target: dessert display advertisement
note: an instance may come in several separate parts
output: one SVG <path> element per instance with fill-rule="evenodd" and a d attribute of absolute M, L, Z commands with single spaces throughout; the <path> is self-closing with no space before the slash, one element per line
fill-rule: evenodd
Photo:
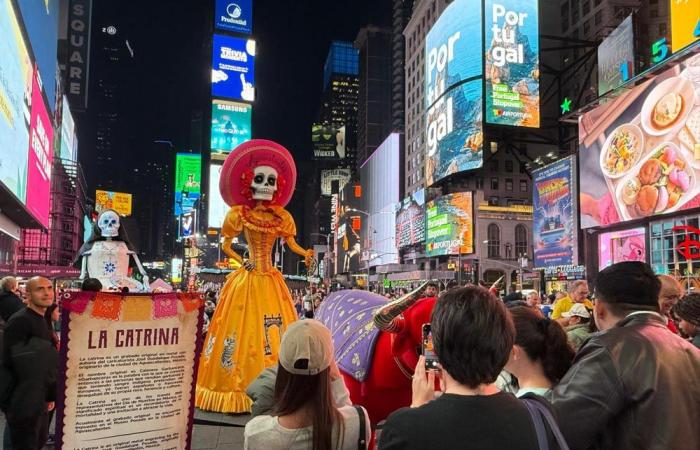
<path fill-rule="evenodd" d="M 581 179 L 580 203 L 582 228 L 603 226 L 700 207 L 700 184 L 697 179 L 700 174 L 700 55 L 696 55 L 655 77 L 645 81 L 611 101 L 583 115 L 579 121 L 579 159 Z"/>
<path fill-rule="evenodd" d="M 533 172 L 534 187 L 533 196 L 534 267 L 539 268 L 574 265 L 578 265 L 578 224 L 576 206 L 576 162 L 573 155 Z"/>
<path fill-rule="evenodd" d="M 99 292 L 65 292 L 61 299 L 63 307 L 62 317 L 61 362 L 56 428 L 56 448 L 73 450 L 154 448 L 183 449 L 190 448 L 194 409 L 194 394 L 197 366 L 202 343 L 201 334 L 203 301 L 200 294 L 115 294 Z"/>

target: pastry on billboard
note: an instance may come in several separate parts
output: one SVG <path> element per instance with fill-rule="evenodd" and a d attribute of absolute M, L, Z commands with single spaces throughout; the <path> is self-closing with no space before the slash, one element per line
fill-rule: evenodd
<path fill-rule="evenodd" d="M 641 167 L 639 173 L 639 179 L 642 185 L 646 185 L 656 183 L 661 176 L 661 163 L 657 158 L 653 158 L 646 161 Z"/>
<path fill-rule="evenodd" d="M 656 214 L 661 213 L 668 207 L 669 199 L 669 194 L 666 186 L 660 186 L 658 189 L 658 199 L 654 211 Z"/>
<path fill-rule="evenodd" d="M 637 197 L 641 188 L 641 183 L 637 177 L 633 177 L 625 183 L 622 189 L 622 199 L 624 203 L 628 206 L 632 206 L 636 203 Z"/>
<path fill-rule="evenodd" d="M 676 167 L 671 170 L 668 176 L 669 182 L 673 184 L 679 188 L 684 192 L 688 190 L 690 183 L 690 179 L 687 172 Z"/>
<path fill-rule="evenodd" d="M 653 185 L 644 185 L 641 189 L 638 195 L 637 200 L 637 208 L 640 214 L 644 216 L 648 216 L 652 214 L 655 210 L 657 202 L 659 195 L 658 188 Z"/>
<path fill-rule="evenodd" d="M 673 124 L 677 120 L 683 109 L 683 97 L 677 93 L 673 92 L 665 95 L 657 102 L 653 110 L 652 123 L 658 128 L 666 128 Z"/>
<path fill-rule="evenodd" d="M 624 124 L 613 131 L 605 143 L 601 157 L 601 166 L 606 174 L 611 177 L 618 177 L 628 171 L 638 160 L 642 152 L 642 133 L 637 126 L 630 124 Z"/>

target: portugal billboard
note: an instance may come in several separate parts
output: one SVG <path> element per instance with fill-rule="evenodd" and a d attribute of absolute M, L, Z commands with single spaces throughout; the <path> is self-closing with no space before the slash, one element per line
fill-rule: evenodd
<path fill-rule="evenodd" d="M 215 19 L 215 27 L 218 29 L 234 32 L 248 34 L 252 33 L 252 0 L 216 0 Z"/>
<path fill-rule="evenodd" d="M 245 141 L 250 140 L 252 135 L 251 128 L 252 106 L 247 104 L 222 100 L 213 100 L 212 105 L 211 134 L 211 144 L 212 158 L 217 159 L 217 155 L 222 158 Z"/>
<path fill-rule="evenodd" d="M 212 71 L 212 96 L 226 98 L 237 100 L 253 101 L 255 96 L 254 79 L 255 40 L 215 34 L 213 38 Z"/>
<path fill-rule="evenodd" d="M 474 253 L 473 234 L 473 204 L 471 192 L 449 194 L 427 203 L 426 208 L 426 255 L 430 257 L 435 256 Z"/>
<path fill-rule="evenodd" d="M 174 214 L 178 216 L 192 211 L 200 197 L 201 187 L 201 156 L 198 154 L 193 154 L 177 153 L 176 158 L 175 200 Z"/>

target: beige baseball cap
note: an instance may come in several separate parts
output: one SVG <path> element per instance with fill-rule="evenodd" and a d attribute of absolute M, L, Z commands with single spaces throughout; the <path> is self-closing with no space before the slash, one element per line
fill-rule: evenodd
<path fill-rule="evenodd" d="M 570 310 L 561 314 L 565 318 L 569 318 L 572 316 L 576 316 L 584 318 L 589 318 L 591 317 L 590 313 L 583 303 L 575 303 Z"/>
<path fill-rule="evenodd" d="M 282 338 L 279 355 L 279 361 L 283 368 L 292 374 L 301 375 L 315 375 L 327 369 L 333 360 L 333 344 L 330 330 L 320 322 L 312 319 L 304 319 L 291 324 L 287 329 Z"/>

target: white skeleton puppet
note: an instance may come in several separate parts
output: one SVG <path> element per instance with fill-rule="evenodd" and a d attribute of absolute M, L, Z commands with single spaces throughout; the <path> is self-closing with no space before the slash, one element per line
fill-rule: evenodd
<path fill-rule="evenodd" d="M 278 187 L 277 181 L 278 177 L 277 171 L 273 168 L 269 166 L 258 166 L 253 170 L 254 176 L 251 185 L 252 195 L 253 199 L 260 201 L 271 201 Z"/>
<path fill-rule="evenodd" d="M 98 217 L 96 222 L 93 226 L 93 232 L 91 237 L 82 247 L 79 254 L 82 258 L 80 280 L 89 277 L 99 279 L 102 284 L 104 291 L 117 290 L 127 287 L 131 292 L 146 291 L 150 290 L 149 286 L 148 277 L 136 253 L 130 248 L 126 234 L 121 226 L 119 216 L 114 210 L 105 210 Z M 134 279 L 128 277 L 129 261 L 131 256 L 143 278 L 143 284 Z"/>

